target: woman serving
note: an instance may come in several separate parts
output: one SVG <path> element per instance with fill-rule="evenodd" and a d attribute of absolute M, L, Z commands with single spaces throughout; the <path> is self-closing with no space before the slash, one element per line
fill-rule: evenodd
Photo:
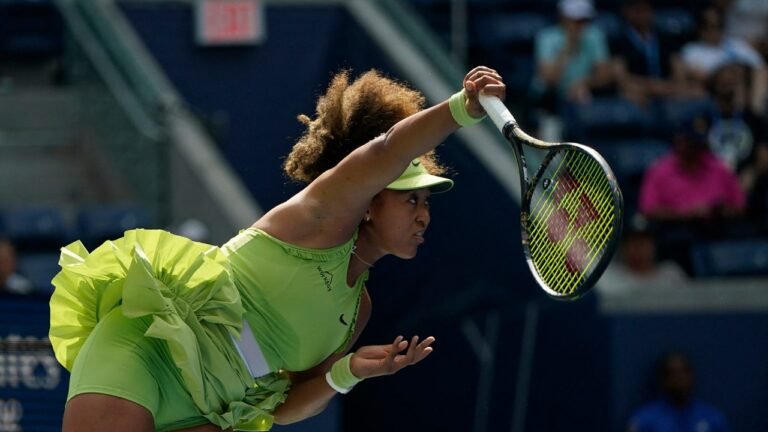
<path fill-rule="evenodd" d="M 452 187 L 433 157 L 433 149 L 457 128 L 478 122 L 484 113 L 477 99 L 479 92 L 503 97 L 506 89 L 499 75 L 490 68 L 476 67 L 465 76 L 462 90 L 446 101 L 422 111 L 424 99 L 418 92 L 371 71 L 350 82 L 347 72 L 338 74 L 318 101 L 315 119 L 299 116 L 308 128 L 284 162 L 285 173 L 308 186 L 220 247 L 198 243 L 158 230 L 133 230 L 89 253 L 78 241 L 62 249 L 62 270 L 53 281 L 56 288 L 51 300 L 51 339 L 58 360 L 72 372 L 63 431 L 240 430 L 267 430 L 273 425 L 297 422 L 321 412 L 335 394 L 348 392 L 360 380 L 394 373 L 427 357 L 435 338 L 398 337 L 390 344 L 360 347 L 355 353 L 348 353 L 369 320 L 372 304 L 364 285 L 370 268 L 386 254 L 408 259 L 415 257 L 430 222 L 429 197 Z"/>

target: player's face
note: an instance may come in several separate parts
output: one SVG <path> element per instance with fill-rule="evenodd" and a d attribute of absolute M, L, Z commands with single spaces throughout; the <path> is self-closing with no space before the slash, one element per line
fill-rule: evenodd
<path fill-rule="evenodd" d="M 416 255 L 418 247 L 425 242 L 424 235 L 430 221 L 429 198 L 431 193 L 427 188 L 409 191 L 401 191 L 385 190 L 378 194 L 373 200 L 370 207 L 370 218 L 369 227 L 374 240 L 381 251 L 406 259 L 412 258 Z"/>

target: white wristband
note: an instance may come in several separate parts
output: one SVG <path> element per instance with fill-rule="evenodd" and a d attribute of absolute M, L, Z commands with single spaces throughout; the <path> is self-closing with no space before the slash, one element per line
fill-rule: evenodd
<path fill-rule="evenodd" d="M 325 374 L 325 377 L 327 384 L 337 392 L 342 394 L 346 394 L 350 392 L 353 387 L 345 388 L 338 385 L 334 382 L 330 371 Z"/>

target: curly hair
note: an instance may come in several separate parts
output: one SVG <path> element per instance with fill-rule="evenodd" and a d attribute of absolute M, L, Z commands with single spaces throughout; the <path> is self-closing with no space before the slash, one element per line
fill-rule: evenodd
<path fill-rule="evenodd" d="M 345 70 L 335 75 L 325 93 L 318 100 L 316 108 L 316 119 L 311 119 L 305 115 L 299 115 L 298 120 L 307 126 L 307 130 L 294 146 L 283 164 L 284 172 L 292 179 L 299 182 L 310 183 L 325 171 L 333 167 L 355 149 L 386 132 L 397 122 L 421 110 L 425 101 L 423 95 L 403 84 L 386 77 L 376 70 L 371 70 L 358 77 L 354 82 L 350 82 L 349 71 Z M 419 158 L 429 172 L 435 175 L 441 174 L 446 170 L 437 162 L 433 150 Z"/>

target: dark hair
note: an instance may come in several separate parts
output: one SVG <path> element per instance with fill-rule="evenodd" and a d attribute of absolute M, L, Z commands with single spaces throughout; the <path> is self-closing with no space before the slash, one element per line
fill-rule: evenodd
<path fill-rule="evenodd" d="M 423 95 L 404 84 L 384 76 L 376 70 L 369 70 L 350 83 L 350 72 L 345 70 L 335 75 L 325 93 L 317 100 L 316 117 L 312 119 L 305 115 L 299 115 L 298 120 L 307 126 L 306 132 L 293 147 L 283 165 L 284 172 L 292 179 L 301 182 L 310 183 L 321 174 L 334 166 L 355 149 L 386 132 L 397 122 L 421 110 L 425 102 Z M 436 161 L 433 151 L 421 157 L 423 164 L 431 174 L 440 175 L 445 170 Z"/>

